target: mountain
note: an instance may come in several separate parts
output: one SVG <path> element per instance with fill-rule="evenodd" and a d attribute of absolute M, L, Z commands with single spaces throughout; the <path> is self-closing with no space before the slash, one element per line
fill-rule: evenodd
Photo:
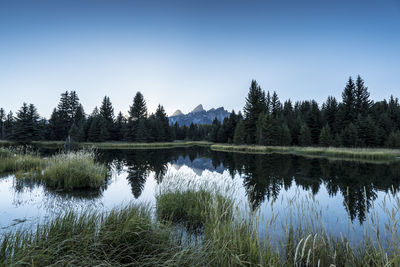
<path fill-rule="evenodd" d="M 185 125 L 188 126 L 192 123 L 197 124 L 211 124 L 216 117 L 221 123 L 225 117 L 229 117 L 230 113 L 222 107 L 215 109 L 213 108 L 207 111 L 203 108 L 204 107 L 200 104 L 187 114 L 183 114 L 180 110 L 175 111 L 169 118 L 170 124 L 175 124 L 176 121 L 181 126 Z"/>

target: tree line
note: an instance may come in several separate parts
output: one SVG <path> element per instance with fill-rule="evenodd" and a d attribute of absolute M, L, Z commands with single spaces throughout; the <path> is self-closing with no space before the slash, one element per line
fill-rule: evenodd
<path fill-rule="evenodd" d="M 26 143 L 43 140 L 64 140 L 69 136 L 75 141 L 103 142 L 108 141 L 151 142 L 166 142 L 176 140 L 206 140 L 221 143 L 276 145 L 366 147 L 400 147 L 400 106 L 398 98 L 390 97 L 389 99 L 375 102 L 370 99 L 370 94 L 360 75 L 355 80 L 349 78 L 342 93 L 341 101 L 330 95 L 321 106 L 314 100 L 300 101 L 293 103 L 290 99 L 282 103 L 276 92 L 265 92 L 254 79 L 251 83 L 243 111 L 237 113 L 233 112 L 221 122 L 215 119 L 211 125 L 199 125 L 181 126 L 177 124 L 170 125 L 168 117 L 162 105 L 159 105 L 155 113 L 149 115 L 144 97 L 139 91 L 136 94 L 126 116 L 121 111 L 115 116 L 114 109 L 109 97 L 105 95 L 99 109 L 98 106 L 87 116 L 75 90 L 62 93 L 58 104 L 54 109 L 49 119 L 41 118 L 34 104 L 24 103 L 15 116 L 10 110 L 8 114 L 0 107 L 0 139 Z"/>

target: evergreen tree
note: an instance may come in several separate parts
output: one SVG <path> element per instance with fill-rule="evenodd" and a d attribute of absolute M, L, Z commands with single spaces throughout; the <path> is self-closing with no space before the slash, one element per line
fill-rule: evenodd
<path fill-rule="evenodd" d="M 327 147 L 331 145 L 332 145 L 333 142 L 331 134 L 331 130 L 328 123 L 322 128 L 321 133 L 319 139 L 319 144 L 322 146 Z"/>
<path fill-rule="evenodd" d="M 128 121 L 127 134 L 126 138 L 130 141 L 138 141 L 137 139 L 140 135 L 140 139 L 144 138 L 142 135 L 148 131 L 142 127 L 146 127 L 145 124 L 144 120 L 146 120 L 147 116 L 147 110 L 146 103 L 143 96 L 140 92 L 137 92 L 134 98 L 132 107 L 130 105 L 129 116 Z M 141 133 L 138 133 L 139 127 L 139 123 L 140 119 L 142 121 L 141 130 L 140 128 Z"/>
<path fill-rule="evenodd" d="M 265 93 L 257 83 L 255 80 L 252 80 L 248 95 L 246 99 L 246 103 L 244 109 L 245 125 L 248 142 L 254 144 L 256 141 L 256 128 L 259 117 L 262 112 L 266 112 L 267 110 L 266 104 Z"/>
<path fill-rule="evenodd" d="M 156 141 L 171 141 L 172 139 L 171 133 L 168 116 L 167 115 L 162 105 L 158 105 L 155 115 L 155 117 L 157 128 L 156 126 L 157 131 L 156 135 L 157 137 Z"/>
<path fill-rule="evenodd" d="M 279 116 L 281 109 L 281 104 L 278 97 L 277 93 L 274 90 L 271 100 L 271 114 L 273 118 L 275 118 Z"/>
<path fill-rule="evenodd" d="M 355 147 L 358 142 L 358 132 L 356 126 L 352 123 L 350 123 L 342 132 L 342 144 L 346 147 Z"/>
<path fill-rule="evenodd" d="M 281 136 L 281 141 L 280 145 L 287 146 L 291 145 L 292 141 L 292 139 L 290 131 L 288 126 L 286 125 L 288 124 L 284 124 L 281 128 L 282 129 Z"/>
<path fill-rule="evenodd" d="M 112 106 L 112 104 L 109 97 L 105 96 L 103 99 L 100 109 L 99 113 L 101 121 L 101 127 L 102 127 L 100 135 L 100 139 L 105 140 L 105 141 L 113 139 L 115 140 L 115 133 L 113 132 L 114 128 L 114 110 Z"/>
<path fill-rule="evenodd" d="M 355 99 L 355 85 L 351 77 L 349 77 L 349 79 L 344 90 L 342 94 L 341 115 L 342 119 L 341 117 L 342 127 L 346 126 L 355 120 L 356 116 Z"/>
<path fill-rule="evenodd" d="M 371 100 L 369 100 L 370 94 L 368 91 L 368 89 L 364 84 L 364 82 L 362 78 L 358 75 L 356 82 L 355 95 L 355 110 L 356 114 L 360 114 L 364 116 L 368 114 L 372 104 Z"/>
<path fill-rule="evenodd" d="M 300 129 L 299 142 L 300 145 L 303 146 L 310 146 L 312 143 L 311 137 L 311 133 L 309 127 L 305 124 L 303 124 Z"/>
<path fill-rule="evenodd" d="M 389 136 L 386 145 L 387 147 L 395 149 L 399 149 L 400 147 L 400 131 L 395 131 L 397 132 L 392 132 Z"/>
<path fill-rule="evenodd" d="M 37 129 L 38 124 L 39 116 L 35 107 L 32 103 L 29 105 L 25 103 L 17 113 L 13 130 L 13 135 L 12 139 L 17 142 L 24 144 L 28 144 L 35 140 L 37 140 L 38 136 L 38 127 Z"/>
<path fill-rule="evenodd" d="M 238 122 L 235 130 L 233 142 L 238 145 L 244 144 L 246 139 L 245 126 L 243 119 L 240 118 Z"/>
<path fill-rule="evenodd" d="M 366 146 L 371 147 L 376 146 L 378 139 L 377 129 L 373 120 L 370 116 L 365 117 L 360 114 L 356 122 L 356 126 L 358 134 L 358 141 L 357 146 Z"/>
<path fill-rule="evenodd" d="M 328 124 L 332 132 L 335 134 L 339 131 L 337 131 L 337 126 L 336 121 L 338 110 L 338 103 L 335 97 L 329 96 L 326 101 L 323 105 L 322 107 L 323 121 Z"/>
<path fill-rule="evenodd" d="M 113 138 L 117 141 L 122 141 L 125 135 L 126 131 L 126 125 L 127 121 L 125 117 L 123 116 L 122 112 L 119 112 L 117 117 L 116 119 L 114 132 L 115 134 L 115 138 Z"/>

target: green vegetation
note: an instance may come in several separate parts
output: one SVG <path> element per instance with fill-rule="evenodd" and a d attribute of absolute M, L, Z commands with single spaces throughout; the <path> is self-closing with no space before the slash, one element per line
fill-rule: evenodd
<path fill-rule="evenodd" d="M 390 149 L 345 148 L 321 147 L 295 147 L 273 146 L 259 146 L 255 145 L 251 146 L 247 145 L 233 145 L 215 144 L 211 146 L 211 150 L 231 152 L 254 153 L 281 153 L 294 154 L 306 156 L 314 156 L 332 158 L 377 161 L 387 161 L 394 160 L 400 156 L 400 150 Z"/>
<path fill-rule="evenodd" d="M 122 209 L 112 211 L 106 214 L 91 212 L 80 214 L 71 211 L 62 216 L 37 227 L 34 232 L 20 231 L 4 235 L 0 241 L 0 266 L 133 266 L 189 266 L 192 260 L 202 260 L 190 248 L 182 249 L 177 242 L 171 240 L 169 227 L 151 221 L 151 213 L 146 207 L 133 205 Z"/>
<path fill-rule="evenodd" d="M 54 188 L 68 190 L 82 188 L 99 188 L 104 182 L 108 175 L 108 171 L 105 165 L 94 162 L 94 153 L 90 151 L 82 151 L 67 153 L 63 153 L 57 154 L 49 158 L 43 158 L 35 154 L 25 153 L 15 150 L 15 151 L 0 148 L 0 173 L 12 172 L 16 173 L 16 177 L 20 179 L 33 179 L 46 184 L 44 185 Z"/>
<path fill-rule="evenodd" d="M 43 174 L 39 177 L 49 187 L 66 189 L 68 190 L 82 188 L 98 188 L 105 183 L 104 182 L 108 175 L 108 170 L 105 166 L 95 162 L 93 152 L 80 151 L 72 153 L 64 154 L 62 153 L 45 160 L 45 167 L 43 170 Z"/>
<path fill-rule="evenodd" d="M 218 214 L 225 214 L 225 217 L 230 217 L 232 212 L 231 210 L 232 202 L 228 199 L 224 198 L 220 193 L 214 194 L 204 189 L 196 191 L 188 189 L 190 190 L 186 190 L 173 192 L 164 192 L 157 196 L 157 209 L 156 209 L 158 218 L 176 223 L 183 223 L 190 230 L 201 230 L 204 228 L 204 224 L 208 222 L 216 207 Z"/>
<path fill-rule="evenodd" d="M 78 213 L 70 210 L 62 216 L 40 225 L 33 231 L 17 231 L 3 235 L 0 241 L 0 265 L 25 266 L 62 266 L 66 265 L 81 266 L 93 265 L 101 266 L 291 266 L 398 266 L 400 262 L 399 232 L 397 228 L 400 199 L 392 199 L 398 205 L 392 210 L 382 207 L 391 220 L 385 227 L 385 237 L 390 236 L 389 240 L 381 238 L 378 220 L 378 213 L 373 212 L 365 226 L 364 237 L 360 243 L 353 244 L 344 237 L 335 237 L 324 231 L 321 213 L 312 197 L 304 199 L 287 199 L 287 210 L 295 209 L 302 223 L 295 225 L 293 215 L 281 226 L 276 219 L 278 214 L 272 214 L 263 221 L 266 236 L 260 236 L 259 230 L 260 218 L 257 213 L 248 212 L 241 204 L 233 201 L 233 189 L 226 187 L 226 181 L 200 181 L 193 177 L 179 177 L 169 176 L 160 186 L 157 201 L 157 214 L 164 214 L 160 223 L 152 216 L 151 208 L 141 205 L 132 205 L 106 213 L 94 212 Z M 186 232 L 172 223 L 181 219 L 194 223 L 201 222 L 203 226 L 201 234 Z M 276 242 L 272 242 L 277 227 L 282 227 L 284 235 Z M 166 211 L 174 212 L 168 217 Z M 196 216 L 187 217 L 188 213 Z M 219 201 L 215 196 L 220 195 Z M 176 213 L 179 208 L 183 210 Z"/>

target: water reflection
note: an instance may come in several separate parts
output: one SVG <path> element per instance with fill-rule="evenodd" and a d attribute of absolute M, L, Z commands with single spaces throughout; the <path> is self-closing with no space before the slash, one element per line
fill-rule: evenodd
<path fill-rule="evenodd" d="M 85 191 L 60 191 L 48 188 L 32 181 L 9 178 L 0 179 L 0 225 L 9 225 L 13 218 L 2 219 L 8 217 L 20 218 L 28 215 L 34 217 L 36 213 L 46 213 L 50 210 L 64 210 L 69 207 L 94 207 L 103 206 L 111 207 L 127 202 L 134 198 L 140 200 L 153 201 L 155 185 L 161 183 L 168 170 L 184 171 L 189 169 L 199 176 L 204 176 L 205 170 L 210 175 L 229 174 L 233 178 L 240 176 L 242 185 L 241 197 L 247 198 L 253 211 L 268 201 L 277 200 L 280 195 L 288 194 L 293 189 L 309 192 L 320 199 L 324 199 L 330 210 L 346 211 L 349 218 L 353 221 L 364 222 L 371 207 L 379 195 L 392 194 L 400 189 L 400 163 L 384 164 L 378 164 L 349 161 L 332 161 L 325 159 L 315 159 L 289 155 L 272 154 L 268 155 L 254 155 L 235 153 L 216 152 L 204 147 L 151 150 L 99 150 L 97 160 L 106 163 L 113 175 L 99 190 Z M 54 151 L 47 151 L 46 153 L 54 153 Z"/>
<path fill-rule="evenodd" d="M 289 190 L 293 185 L 310 192 L 314 195 L 318 194 L 322 185 L 327 189 L 328 195 L 332 197 L 341 194 L 344 200 L 343 205 L 352 221 L 358 219 L 361 223 L 365 220 L 372 203 L 377 197 L 377 191 L 391 193 L 400 189 L 400 164 L 396 163 L 388 164 L 379 164 L 350 161 L 333 161 L 326 159 L 314 159 L 290 155 L 271 154 L 267 155 L 253 155 L 212 151 L 207 148 L 195 148 L 160 150 L 109 150 L 101 151 L 99 159 L 118 171 L 122 171 L 125 165 L 128 174 L 127 178 L 131 187 L 132 193 L 136 199 L 140 196 L 150 172 L 154 172 L 156 182 L 160 183 L 168 168 L 169 162 L 176 170 L 186 165 L 199 175 L 206 170 L 221 173 L 226 169 L 233 177 L 238 173 L 243 179 L 243 185 L 252 208 L 256 210 L 265 200 L 276 200 L 282 190 Z"/>

